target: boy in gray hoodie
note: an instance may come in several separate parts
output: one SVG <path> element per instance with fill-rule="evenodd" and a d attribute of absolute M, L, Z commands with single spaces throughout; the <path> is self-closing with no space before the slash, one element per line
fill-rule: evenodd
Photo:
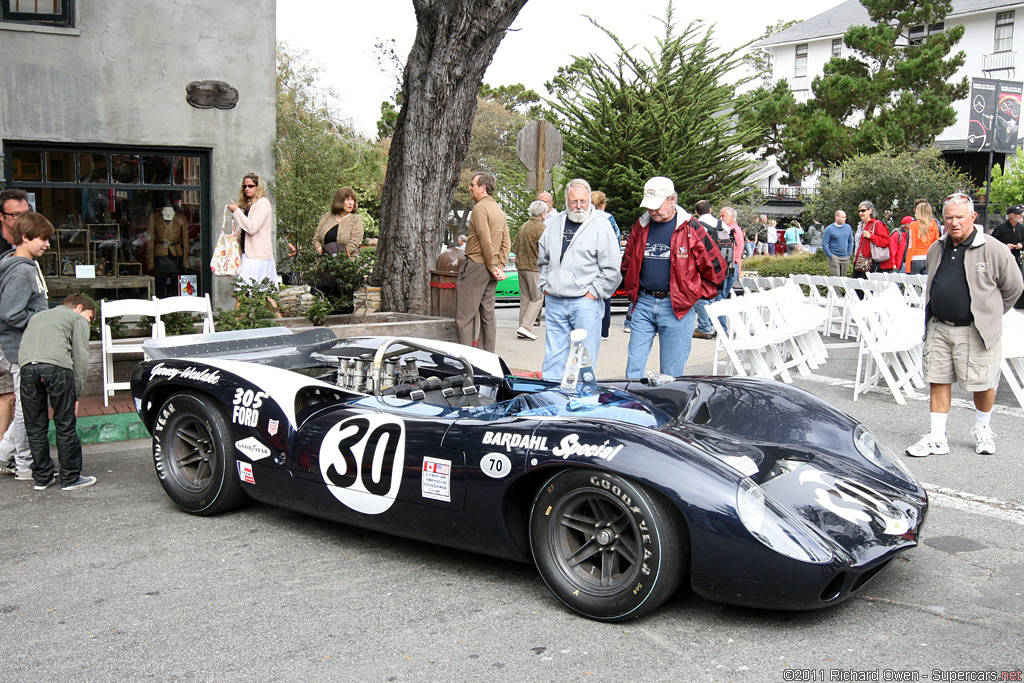
<path fill-rule="evenodd" d="M 31 468 L 32 458 L 28 443 L 20 397 L 19 347 L 30 318 L 37 313 L 48 309 L 46 283 L 36 260 L 49 249 L 49 241 L 55 232 L 52 223 L 40 213 L 28 211 L 18 217 L 11 229 L 16 249 L 0 258 L 0 346 L 6 359 L 11 363 L 15 389 L 15 409 L 12 423 L 0 443 L 0 467 L 10 469 L 13 463 L 17 480 L 33 481 Z"/>

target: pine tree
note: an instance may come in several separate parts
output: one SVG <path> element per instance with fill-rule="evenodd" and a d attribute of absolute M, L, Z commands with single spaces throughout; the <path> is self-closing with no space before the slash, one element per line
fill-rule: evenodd
<path fill-rule="evenodd" d="M 564 176 L 583 178 L 608 195 L 608 209 L 621 225 L 632 225 L 637 215 L 645 181 L 654 175 L 673 179 L 681 204 L 690 208 L 697 199 L 727 196 L 740 189 L 750 166 L 740 148 L 750 144 L 754 133 L 736 130 L 735 83 L 723 82 L 723 77 L 740 64 L 739 50 L 720 52 L 712 41 L 713 31 L 694 21 L 678 33 L 670 2 L 656 49 L 637 56 L 610 31 L 592 20 L 618 47 L 617 56 L 609 62 L 594 54 L 576 58 L 572 65 L 559 68 L 556 77 L 546 85 L 555 97 L 549 104 L 558 117 L 566 154 Z"/>

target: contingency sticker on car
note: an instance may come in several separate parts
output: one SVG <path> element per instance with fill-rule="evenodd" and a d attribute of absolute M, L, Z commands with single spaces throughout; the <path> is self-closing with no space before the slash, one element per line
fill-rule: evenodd
<path fill-rule="evenodd" d="M 237 461 L 240 480 L 246 483 L 255 484 L 252 468 L 252 464 L 241 461 Z"/>
<path fill-rule="evenodd" d="M 321 473 L 330 493 L 347 507 L 364 514 L 382 514 L 393 505 L 400 487 L 405 455 L 405 436 L 404 423 L 395 417 L 387 415 L 366 414 L 346 419 L 329 430 L 322 441 L 319 454 Z"/>
<path fill-rule="evenodd" d="M 447 502 L 451 502 L 451 461 L 435 458 L 425 457 L 423 463 L 421 485 L 422 497 Z"/>
<path fill-rule="evenodd" d="M 255 437 L 249 437 L 235 442 L 236 449 L 250 458 L 251 460 L 256 461 L 267 457 L 271 455 L 271 450 L 263 444 L 258 441 Z"/>

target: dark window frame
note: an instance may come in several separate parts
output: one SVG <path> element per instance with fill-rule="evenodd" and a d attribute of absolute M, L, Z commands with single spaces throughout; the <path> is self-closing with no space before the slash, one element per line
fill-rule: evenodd
<path fill-rule="evenodd" d="M 74 9 L 76 0 L 62 0 L 62 12 L 58 14 L 52 14 L 42 15 L 34 13 L 17 12 L 13 10 L 11 0 L 0 0 L 0 20 L 7 22 L 60 27 L 74 27 L 75 14 Z"/>
<path fill-rule="evenodd" d="M 1008 52 L 1013 50 L 1013 37 L 1015 18 L 1015 10 L 996 13 L 994 32 L 994 47 L 993 52 Z"/>
<path fill-rule="evenodd" d="M 803 43 L 795 45 L 794 77 L 806 77 L 808 74 L 808 66 L 809 43 Z"/>

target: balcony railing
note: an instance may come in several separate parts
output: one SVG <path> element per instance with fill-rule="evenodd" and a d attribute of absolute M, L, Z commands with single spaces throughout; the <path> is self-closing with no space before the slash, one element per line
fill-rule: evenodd
<path fill-rule="evenodd" d="M 1017 54 L 1016 51 L 1002 51 L 983 55 L 983 72 L 1001 71 L 1005 70 L 1011 72 L 1015 71 L 1016 58 Z"/>
<path fill-rule="evenodd" d="M 767 187 L 763 191 L 767 200 L 802 200 L 817 194 L 817 188 L 807 187 L 800 187 L 775 185 Z"/>

